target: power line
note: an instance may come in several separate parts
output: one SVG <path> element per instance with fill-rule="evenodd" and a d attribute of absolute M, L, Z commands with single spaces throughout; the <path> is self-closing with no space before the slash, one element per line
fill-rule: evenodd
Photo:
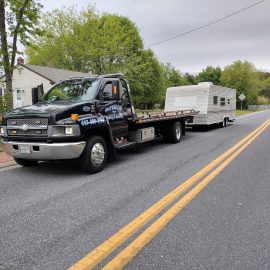
<path fill-rule="evenodd" d="M 230 14 L 206 24 L 188 31 L 182 33 L 166 39 L 153 43 L 147 46 L 149 48 L 160 44 L 186 35 L 199 30 L 207 27 L 219 22 L 227 19 L 233 16 L 243 12 L 266 1 L 267 0 L 260 0 L 246 7 L 236 11 Z"/>

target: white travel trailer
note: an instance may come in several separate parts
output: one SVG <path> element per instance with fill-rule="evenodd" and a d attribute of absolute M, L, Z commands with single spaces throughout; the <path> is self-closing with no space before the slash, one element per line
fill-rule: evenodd
<path fill-rule="evenodd" d="M 236 90 L 229 88 L 214 85 L 208 82 L 203 82 L 196 85 L 173 87 L 167 89 L 166 95 L 165 108 L 165 112 L 171 111 L 193 109 L 200 112 L 194 118 L 193 123 L 186 123 L 189 125 L 204 125 L 219 124 L 222 126 L 227 126 L 229 122 L 235 121 L 236 99 Z"/>

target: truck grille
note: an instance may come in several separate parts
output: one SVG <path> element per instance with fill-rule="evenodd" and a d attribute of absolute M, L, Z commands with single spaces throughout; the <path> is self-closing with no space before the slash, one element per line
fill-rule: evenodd
<path fill-rule="evenodd" d="M 17 136 L 21 136 L 42 137 L 47 137 L 48 135 L 48 119 L 44 118 L 40 118 L 36 119 L 8 119 L 7 122 L 7 132 L 9 136 L 13 136 L 13 137 Z"/>
<path fill-rule="evenodd" d="M 39 118 L 41 119 L 8 119 L 7 122 L 7 126 L 20 126 L 24 125 L 35 126 L 43 126 L 48 125 L 48 119 L 44 118 Z"/>

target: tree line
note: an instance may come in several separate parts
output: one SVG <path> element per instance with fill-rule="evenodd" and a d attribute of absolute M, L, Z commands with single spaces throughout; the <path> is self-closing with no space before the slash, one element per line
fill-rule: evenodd
<path fill-rule="evenodd" d="M 21 0 L 28 4 L 32 2 L 36 8 L 21 18 L 18 35 L 25 46 L 25 53 L 27 57 L 28 63 L 96 74 L 102 74 L 118 72 L 125 74 L 130 83 L 136 107 L 143 109 L 151 109 L 157 104 L 163 105 L 165 100 L 166 88 L 176 86 L 195 84 L 204 81 L 212 82 L 217 85 L 225 86 L 237 89 L 237 94 L 245 94 L 247 98 L 244 105 L 253 104 L 268 104 L 270 97 L 270 73 L 258 71 L 252 63 L 245 61 L 237 61 L 224 68 L 208 66 L 197 75 L 187 73 L 183 74 L 169 63 L 164 64 L 159 61 L 152 50 L 144 48 L 143 41 L 135 24 L 128 18 L 120 15 L 97 12 L 92 5 L 80 11 L 73 7 L 62 9 L 58 9 L 42 14 L 40 5 L 38 0 Z M 21 8 L 18 1 L 6 0 L 14 14 L 20 14 Z M 9 26 L 11 36 L 15 34 L 14 29 L 16 18 Z M 6 72 L 10 72 L 13 59 L 7 66 Z M 12 55 L 13 51 L 8 51 L 6 55 Z M 1 61 L 4 67 L 5 61 Z"/>

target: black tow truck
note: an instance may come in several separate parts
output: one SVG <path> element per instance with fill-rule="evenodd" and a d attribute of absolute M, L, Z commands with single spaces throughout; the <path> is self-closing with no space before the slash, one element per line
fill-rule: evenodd
<path fill-rule="evenodd" d="M 129 84 L 122 74 L 110 74 L 91 77 L 72 78 L 56 84 L 44 95 L 42 87 L 32 88 L 32 97 L 33 105 L 19 108 L 0 116 L 0 134 L 3 138 L 4 150 L 7 154 L 11 155 L 18 164 L 26 167 L 36 165 L 39 161 L 56 160 L 79 159 L 82 168 L 90 173 L 95 173 L 101 171 L 109 159 L 116 159 L 116 149 L 121 149 L 152 140 L 157 136 L 162 135 L 166 141 L 177 144 L 185 133 L 185 121 L 191 121 L 197 112 L 192 110 L 143 114 L 142 116 L 136 115 Z"/>

